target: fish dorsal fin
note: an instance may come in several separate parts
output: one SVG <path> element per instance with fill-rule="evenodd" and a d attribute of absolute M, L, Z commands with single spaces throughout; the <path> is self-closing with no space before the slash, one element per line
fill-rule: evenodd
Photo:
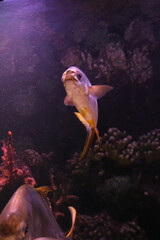
<path fill-rule="evenodd" d="M 88 132 L 91 128 L 90 125 L 83 117 L 79 112 L 74 112 L 74 113 L 78 118 L 85 126 Z"/>
<path fill-rule="evenodd" d="M 70 97 L 67 95 L 66 96 L 64 100 L 64 104 L 68 106 L 74 106 L 74 104 Z"/>
<path fill-rule="evenodd" d="M 53 189 L 51 187 L 47 186 L 43 186 L 41 187 L 35 188 L 39 194 L 43 197 L 46 197 L 49 192 L 53 192 Z"/>
<path fill-rule="evenodd" d="M 98 99 L 104 96 L 105 94 L 113 89 L 113 87 L 108 85 L 94 85 L 92 86 L 91 86 L 89 90 L 89 94 L 97 98 Z"/>
<path fill-rule="evenodd" d="M 71 215 L 72 220 L 72 224 L 71 228 L 69 232 L 66 236 L 66 238 L 68 238 L 72 236 L 74 228 L 76 217 L 76 212 L 75 208 L 74 208 L 70 206 L 68 207 Z"/>

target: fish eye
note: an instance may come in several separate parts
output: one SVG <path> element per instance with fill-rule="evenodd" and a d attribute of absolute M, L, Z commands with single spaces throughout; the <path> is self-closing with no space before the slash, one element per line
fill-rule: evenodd
<path fill-rule="evenodd" d="M 82 77 L 82 75 L 81 74 L 77 74 L 77 77 L 80 81 Z"/>

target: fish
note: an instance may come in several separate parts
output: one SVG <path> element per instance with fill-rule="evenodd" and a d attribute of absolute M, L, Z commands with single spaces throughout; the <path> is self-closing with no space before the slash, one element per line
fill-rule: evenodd
<path fill-rule="evenodd" d="M 71 229 L 66 237 L 58 225 L 58 224 L 49 206 L 36 189 L 26 184 L 25 184 L 18 188 L 5 207 L 0 215 L 0 240 L 67 240 L 71 239 L 75 222 L 76 216 L 76 211 L 73 207 L 69 207 L 70 212 L 72 217 L 72 224 Z"/>
<path fill-rule="evenodd" d="M 98 99 L 104 96 L 105 94 L 113 89 L 113 87 L 109 85 L 92 85 L 91 83 L 83 71 L 81 71 L 78 67 L 74 66 L 70 66 L 62 75 L 62 80 L 65 90 L 67 94 L 64 100 L 64 104 L 67 106 L 75 106 L 78 111 L 79 112 L 74 112 L 75 114 L 82 123 L 86 127 L 87 135 L 85 144 L 81 155 L 80 160 L 86 157 L 87 154 L 93 140 L 94 135 L 96 134 L 98 141 L 99 145 L 100 143 L 100 139 L 99 132 L 97 128 L 98 116 L 98 108 L 97 99 Z"/>

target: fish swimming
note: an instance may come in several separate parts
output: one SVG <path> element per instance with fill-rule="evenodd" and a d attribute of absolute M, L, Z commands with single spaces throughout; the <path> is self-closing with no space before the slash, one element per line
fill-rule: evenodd
<path fill-rule="evenodd" d="M 62 77 L 62 81 L 67 94 L 64 100 L 64 104 L 70 106 L 75 106 L 78 111 L 79 112 L 75 112 L 75 114 L 78 118 L 85 126 L 88 134 L 87 135 L 86 142 L 81 155 L 80 159 L 83 159 L 87 154 L 92 141 L 95 134 L 96 134 L 99 143 L 100 141 L 99 133 L 97 128 L 98 116 L 98 108 L 97 99 L 101 98 L 102 97 L 108 92 L 113 89 L 113 87 L 108 85 L 94 85 L 92 86 L 89 80 L 85 74 L 78 68 L 74 66 L 71 66 L 73 67 L 69 67 L 63 74 Z"/>
<path fill-rule="evenodd" d="M 64 240 L 69 239 L 72 234 L 73 228 L 75 222 L 76 212 L 74 208 L 70 206 L 70 210 L 72 217 L 72 225 L 71 230 L 66 238 L 63 233 L 55 219 L 50 208 L 47 203 L 36 190 L 32 187 L 28 185 L 22 185 L 14 194 L 7 204 L 0 216 L 0 240 Z"/>

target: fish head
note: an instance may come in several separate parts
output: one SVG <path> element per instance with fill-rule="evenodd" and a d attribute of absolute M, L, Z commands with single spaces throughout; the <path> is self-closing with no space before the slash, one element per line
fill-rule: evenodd
<path fill-rule="evenodd" d="M 69 67 L 63 74 L 62 77 L 62 81 L 64 85 L 65 85 L 67 81 L 71 81 L 75 83 L 77 85 L 85 85 L 89 87 L 91 86 L 91 84 L 89 80 L 86 75 L 85 75 L 83 71 L 81 71 L 78 67 L 73 66 Z"/>
<path fill-rule="evenodd" d="M 14 213 L 10 213 L 7 217 L 7 218 L 1 221 L 0 226 L 0 239 L 7 240 L 22 240 L 27 239 L 28 226 L 27 221 L 24 220 L 20 214 Z"/>

